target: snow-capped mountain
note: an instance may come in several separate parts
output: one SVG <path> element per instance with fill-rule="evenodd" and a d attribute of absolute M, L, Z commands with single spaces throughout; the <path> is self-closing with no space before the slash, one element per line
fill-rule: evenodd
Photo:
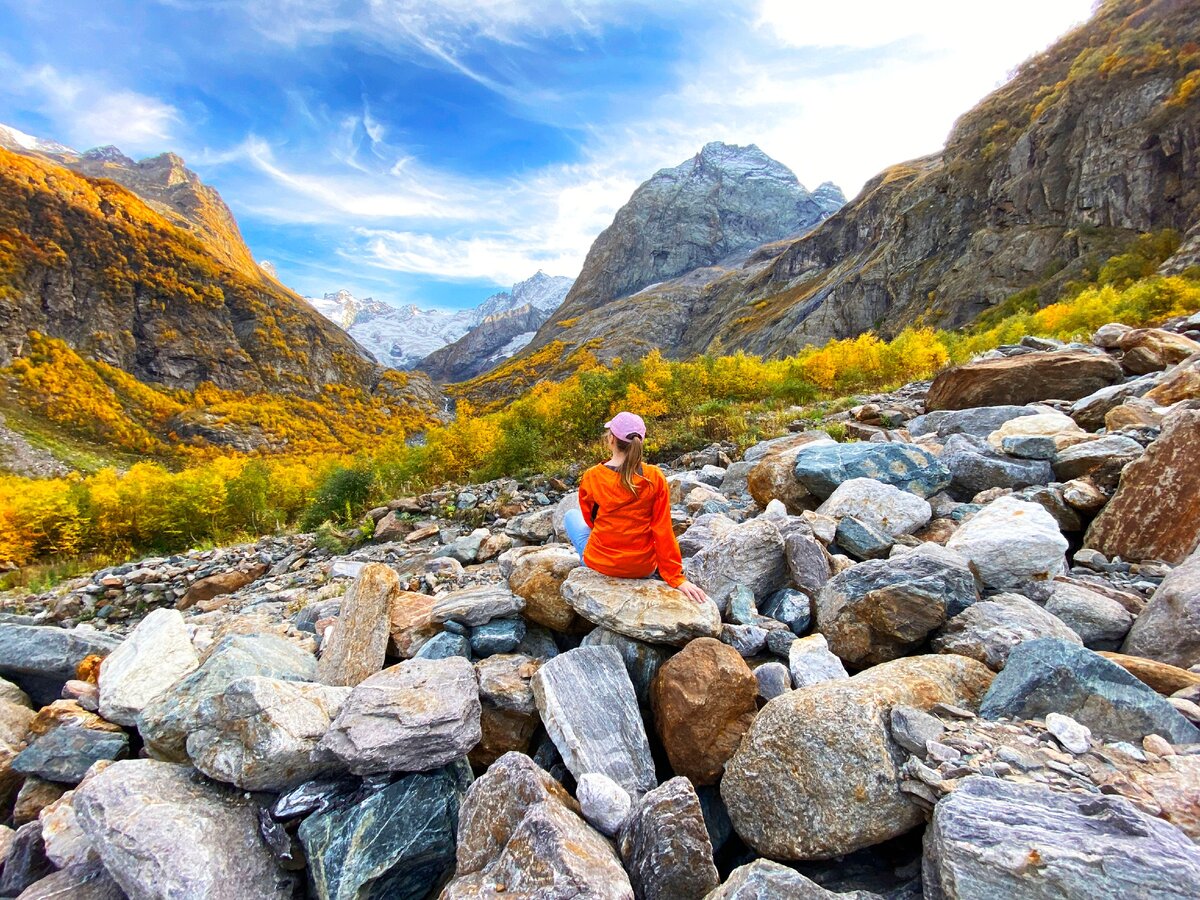
<path fill-rule="evenodd" d="M 40 152 L 52 155 L 78 155 L 76 150 L 54 141 L 38 138 L 7 125 L 0 124 L 0 146 L 11 150 Z"/>
<path fill-rule="evenodd" d="M 325 294 L 322 298 L 306 298 L 318 311 L 344 329 L 382 364 L 398 368 L 411 368 L 434 352 L 457 341 L 487 319 L 529 305 L 549 315 L 562 301 L 574 281 L 569 278 L 539 273 L 513 286 L 511 290 L 490 295 L 476 308 L 456 311 L 420 308 L 414 305 L 394 306 L 370 298 L 360 299 L 345 290 Z"/>

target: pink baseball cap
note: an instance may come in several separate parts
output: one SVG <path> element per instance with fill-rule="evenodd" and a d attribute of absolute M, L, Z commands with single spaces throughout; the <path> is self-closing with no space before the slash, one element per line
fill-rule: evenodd
<path fill-rule="evenodd" d="M 623 410 L 604 425 L 620 440 L 628 441 L 634 433 L 644 440 L 646 432 L 645 424 L 641 416 Z"/>

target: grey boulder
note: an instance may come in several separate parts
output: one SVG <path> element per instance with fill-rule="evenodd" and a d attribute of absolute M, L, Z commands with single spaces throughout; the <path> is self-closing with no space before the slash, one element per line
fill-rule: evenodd
<path fill-rule="evenodd" d="M 1200 663 L 1200 552 L 1196 552 L 1166 576 L 1132 626 L 1120 651 L 1126 654 L 1142 656 L 1183 668 L 1190 668 Z"/>
<path fill-rule="evenodd" d="M 481 705 L 474 667 L 461 656 L 437 660 L 413 659 L 381 671 L 358 684 L 348 696 L 318 746 L 338 758 L 351 772 L 361 775 L 392 771 L 426 771 L 438 768 L 467 754 L 481 740 Z"/>
<path fill-rule="evenodd" d="M 1117 650 L 1133 624 L 1133 616 L 1116 600 L 1078 585 L 1055 581 L 1045 608 L 1047 612 L 1057 617 L 1077 633 L 1085 646 L 1095 650 Z"/>
<path fill-rule="evenodd" d="M 172 609 L 157 609 L 152 611 L 136 626 L 123 643 L 105 658 L 101 664 L 99 678 L 99 712 L 105 719 L 123 725 L 135 725 L 138 715 L 148 703 L 198 667 L 199 659 L 190 639 L 181 613 Z"/>
<path fill-rule="evenodd" d="M 200 667 L 149 702 L 137 716 L 137 726 L 151 757 L 168 761 L 187 762 L 186 741 L 188 734 L 198 727 L 198 709 L 207 698 L 221 694 L 231 684 L 242 677 L 257 676 L 294 681 L 312 681 L 316 678 L 317 661 L 313 655 L 286 638 L 269 634 L 231 635 L 221 639 L 209 652 Z"/>
<path fill-rule="evenodd" d="M 1054 479 L 1054 472 L 1048 460 L 1022 459 L 996 452 L 985 440 L 960 433 L 948 439 L 939 460 L 951 471 L 950 493 L 957 499 L 966 502 L 982 491 L 993 488 L 1021 488 L 1026 486 L 1047 484 Z"/>
<path fill-rule="evenodd" d="M 756 517 L 735 526 L 684 562 L 686 577 L 703 588 L 717 605 L 723 608 L 734 588 L 740 585 L 750 589 L 758 601 L 764 600 L 785 585 L 787 576 L 783 538 L 775 521 L 765 517 Z"/>
<path fill-rule="evenodd" d="M 187 753 L 198 770 L 212 778 L 247 790 L 280 792 L 314 778 L 331 768 L 330 762 L 314 753 L 352 688 L 251 676 L 232 683 L 224 692 L 207 698 L 198 709 L 198 725 L 186 740 Z"/>
<path fill-rule="evenodd" d="M 996 590 L 1019 589 L 1030 584 L 1047 583 L 1063 570 L 1068 543 L 1052 516 L 1040 505 L 1005 496 L 994 500 L 960 526 L 946 543 L 946 548 L 957 552 L 970 562 L 985 586 Z"/>
<path fill-rule="evenodd" d="M 81 826 L 106 868 L 131 900 L 160 900 L 164 898 L 222 898 L 227 897 L 292 898 L 294 887 L 293 875 L 282 871 L 260 837 L 254 806 L 239 792 L 201 781 L 190 766 L 141 759 L 118 761 L 87 780 L 76 790 L 73 803 Z"/>
<path fill-rule="evenodd" d="M 1200 731 L 1152 689 L 1119 666 L 1094 652 L 1078 645 L 1054 638 L 1040 638 L 1018 644 L 1010 654 L 1005 667 L 992 684 L 980 707 L 980 714 L 986 718 L 1043 718 L 1051 711 L 1067 715 L 1089 728 L 1100 740 L 1141 742 L 1148 734 L 1158 734 L 1175 744 L 1200 743 Z"/>
<path fill-rule="evenodd" d="M 1053 637 L 1075 644 L 1082 644 L 1082 640 L 1072 628 L 1039 605 L 1019 594 L 999 593 L 974 604 L 947 622 L 934 637 L 931 645 L 937 652 L 958 654 L 978 660 L 996 672 L 1003 669 L 1013 648 L 1024 641 L 1042 637 Z"/>
<path fill-rule="evenodd" d="M 999 897 L 1047 898 L 1128 897 L 1188 899 L 1200 895 L 1200 850 L 1176 827 L 1141 811 L 1122 797 L 1054 791 L 1046 787 L 978 776 L 966 779 L 959 788 L 937 804 L 924 840 L 923 881 L 925 896 L 934 900 L 988 900 Z"/>
<path fill-rule="evenodd" d="M 1007 406 L 980 407 L 957 410 L 937 410 L 912 419 L 907 425 L 910 434 L 917 437 L 929 434 L 944 438 L 956 434 L 965 434 L 985 438 L 1005 423 L 1015 418 L 1036 415 L 1042 411 L 1032 406 Z"/>
<path fill-rule="evenodd" d="M 606 646 L 588 646 L 568 651 L 545 663 L 533 677 L 532 687 L 542 722 L 567 767 L 576 778 L 593 771 L 606 775 L 636 798 L 651 790 L 657 783 L 646 732 L 633 687 L 621 657 L 616 649 Z"/>
<path fill-rule="evenodd" d="M 719 885 L 720 880 L 713 858 L 713 852 L 699 798 L 691 782 L 686 777 L 676 777 L 647 793 L 634 807 L 620 834 L 619 849 L 636 896 L 648 900 L 688 900 L 704 896 Z"/>

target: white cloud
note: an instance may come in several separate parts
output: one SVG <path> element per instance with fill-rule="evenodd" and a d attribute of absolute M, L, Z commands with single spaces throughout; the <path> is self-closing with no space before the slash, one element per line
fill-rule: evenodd
<path fill-rule="evenodd" d="M 94 78 L 82 78 L 65 74 L 49 64 L 23 69 L 7 58 L 0 57 L 0 70 L 3 74 L 6 92 L 35 105 L 60 128 L 59 138 L 82 149 L 102 144 L 116 144 L 129 153 L 160 152 L 171 143 L 181 116 L 173 106 L 150 96 L 126 89 L 112 87 Z"/>

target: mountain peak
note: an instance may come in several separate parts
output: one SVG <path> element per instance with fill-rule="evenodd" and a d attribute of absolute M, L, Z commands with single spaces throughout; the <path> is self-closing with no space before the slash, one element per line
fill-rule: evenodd
<path fill-rule="evenodd" d="M 105 145 L 87 150 L 81 157 L 85 160 L 103 163 L 110 163 L 133 168 L 135 164 L 134 160 L 127 156 L 115 145 Z"/>

